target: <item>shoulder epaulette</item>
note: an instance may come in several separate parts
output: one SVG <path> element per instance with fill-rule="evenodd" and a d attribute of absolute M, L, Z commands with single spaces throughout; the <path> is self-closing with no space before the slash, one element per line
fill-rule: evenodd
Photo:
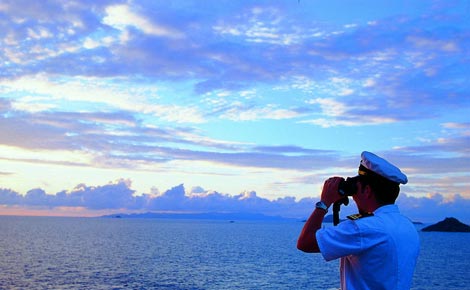
<path fill-rule="evenodd" d="M 359 214 L 355 214 L 347 216 L 348 219 L 353 220 L 357 220 L 361 218 L 372 216 L 373 216 L 373 213 L 362 213 L 364 214 L 357 213 Z"/>

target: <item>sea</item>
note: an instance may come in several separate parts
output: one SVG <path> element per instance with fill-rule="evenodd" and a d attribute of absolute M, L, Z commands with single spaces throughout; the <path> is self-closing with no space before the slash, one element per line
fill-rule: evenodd
<path fill-rule="evenodd" d="M 195 289 L 339 289 L 339 261 L 325 262 L 320 254 L 306 254 L 296 249 L 296 240 L 304 223 L 297 221 L 242 221 L 208 220 L 95 218 L 30 217 L 0 216 L 0 289 Z M 420 232 L 421 251 L 415 272 L 412 289 L 470 289 L 470 233 Z"/>

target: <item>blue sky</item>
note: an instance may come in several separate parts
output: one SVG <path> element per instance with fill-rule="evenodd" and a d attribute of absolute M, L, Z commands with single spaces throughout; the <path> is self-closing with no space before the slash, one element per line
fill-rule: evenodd
<path fill-rule="evenodd" d="M 470 199 L 470 52 L 470 4 L 464 1 L 297 1 L 280 1 L 43 1 L 3 1 L 0 5 L 0 130 L 0 190 L 1 212 L 6 214 L 24 212 L 90 215 L 113 211 L 177 210 L 194 211 L 205 209 L 194 203 L 196 197 L 219 205 L 211 210 L 226 210 L 228 205 L 234 210 L 248 200 L 253 202 L 251 210 L 275 206 L 287 211 L 307 201 L 317 199 L 324 179 L 332 175 L 355 176 L 361 152 L 367 150 L 387 158 L 407 173 L 410 183 L 402 187 L 404 211 L 423 212 L 423 219 L 430 202 L 446 216 L 456 215 L 470 222 L 470 217 L 464 210 Z M 166 207 L 155 206 L 158 200 L 176 190 L 178 198 Z M 103 188 L 113 193 L 102 194 Z M 93 200 L 93 206 L 83 201 Z"/>

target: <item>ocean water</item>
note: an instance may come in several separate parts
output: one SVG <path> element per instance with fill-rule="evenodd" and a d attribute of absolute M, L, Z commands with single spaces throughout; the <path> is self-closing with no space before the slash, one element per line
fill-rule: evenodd
<path fill-rule="evenodd" d="M 44 217 L 13 217 L 1 216 L 0 221 L 0 289 L 337 289 L 339 285 L 338 261 L 325 262 L 319 254 L 306 254 L 296 250 L 296 239 L 304 223 L 297 222 L 235 221 L 140 219 L 68 218 Z M 469 247 L 470 233 L 450 233 L 420 232 L 421 242 L 421 251 L 414 277 L 413 289 L 470 289 L 469 280 L 470 252 Z"/>

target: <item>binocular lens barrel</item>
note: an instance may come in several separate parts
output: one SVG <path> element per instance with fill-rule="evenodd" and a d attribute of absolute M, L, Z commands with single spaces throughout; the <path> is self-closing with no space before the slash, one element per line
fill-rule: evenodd
<path fill-rule="evenodd" d="M 346 178 L 346 180 L 340 182 L 338 189 L 339 194 L 343 196 L 351 196 L 355 194 L 356 194 L 357 188 L 357 181 L 359 180 L 359 176 L 355 176 L 357 177 L 350 177 Z"/>

